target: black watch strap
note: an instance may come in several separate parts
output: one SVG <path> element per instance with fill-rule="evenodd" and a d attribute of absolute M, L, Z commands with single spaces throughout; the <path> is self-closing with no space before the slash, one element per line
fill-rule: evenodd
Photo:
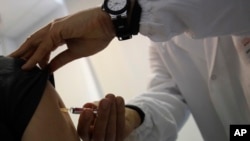
<path fill-rule="evenodd" d="M 139 31 L 140 23 L 142 9 L 138 2 L 138 0 L 135 0 L 134 5 L 131 16 L 130 25 L 130 31 L 132 35 L 137 35 Z"/>
<path fill-rule="evenodd" d="M 113 11 L 108 8 L 107 5 L 108 0 L 105 0 L 103 6 L 102 4 L 102 9 L 108 13 L 111 17 L 115 30 L 116 35 L 119 41 L 124 40 L 132 38 L 132 35 L 137 35 L 139 31 L 139 24 L 142 10 L 137 0 L 132 1 L 134 2 L 132 9 L 131 6 L 131 1 L 129 0 L 127 0 L 127 4 L 122 11 Z M 125 12 L 123 13 L 118 13 L 120 12 Z"/>
<path fill-rule="evenodd" d="M 127 20 L 127 17 L 117 16 L 116 18 L 112 20 L 115 28 L 117 38 L 121 41 L 122 40 L 124 40 L 132 38 L 132 36 L 130 32 L 129 33 L 129 28 Z"/>

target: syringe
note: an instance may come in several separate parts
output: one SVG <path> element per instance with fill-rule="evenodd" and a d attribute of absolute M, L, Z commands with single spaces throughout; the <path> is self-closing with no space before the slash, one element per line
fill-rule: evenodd
<path fill-rule="evenodd" d="M 81 114 L 83 112 L 84 108 L 74 107 L 70 107 L 72 108 L 61 108 L 59 109 L 63 112 L 69 112 L 73 114 Z M 97 114 L 98 110 L 97 112 L 97 109 L 93 109 L 93 113 L 96 114 Z"/>

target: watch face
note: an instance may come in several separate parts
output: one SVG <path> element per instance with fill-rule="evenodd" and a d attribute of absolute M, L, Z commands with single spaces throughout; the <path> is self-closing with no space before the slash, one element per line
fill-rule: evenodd
<path fill-rule="evenodd" d="M 127 2 L 127 0 L 108 0 L 107 3 L 107 5 L 108 9 L 115 12 L 115 11 L 119 11 L 123 10 L 126 6 Z"/>

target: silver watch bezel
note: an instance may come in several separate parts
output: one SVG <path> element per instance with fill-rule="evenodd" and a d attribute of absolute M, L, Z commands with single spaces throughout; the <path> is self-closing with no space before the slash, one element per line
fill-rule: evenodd
<path fill-rule="evenodd" d="M 113 17 L 117 15 L 124 16 L 122 17 L 127 17 L 127 13 L 129 6 L 128 8 L 129 2 L 129 0 L 126 0 L 126 4 L 125 5 L 122 9 L 115 11 L 114 11 L 108 7 L 108 4 L 107 3 L 111 0 L 105 0 L 103 4 L 102 8 Z M 118 1 L 120 0 L 116 0 Z"/>

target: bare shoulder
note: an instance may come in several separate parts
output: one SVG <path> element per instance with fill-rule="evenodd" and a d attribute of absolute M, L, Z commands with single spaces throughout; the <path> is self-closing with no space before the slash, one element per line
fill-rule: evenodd
<path fill-rule="evenodd" d="M 63 102 L 58 94 L 54 88 L 50 83 L 51 82 L 47 82 L 45 90 L 40 102 L 32 118 L 23 135 L 22 140 L 23 141 L 35 141 L 33 140 L 40 141 L 80 141 L 79 137 L 77 134 L 76 130 L 68 113 L 62 112 L 61 113 L 60 108 L 63 108 L 64 106 Z"/>

